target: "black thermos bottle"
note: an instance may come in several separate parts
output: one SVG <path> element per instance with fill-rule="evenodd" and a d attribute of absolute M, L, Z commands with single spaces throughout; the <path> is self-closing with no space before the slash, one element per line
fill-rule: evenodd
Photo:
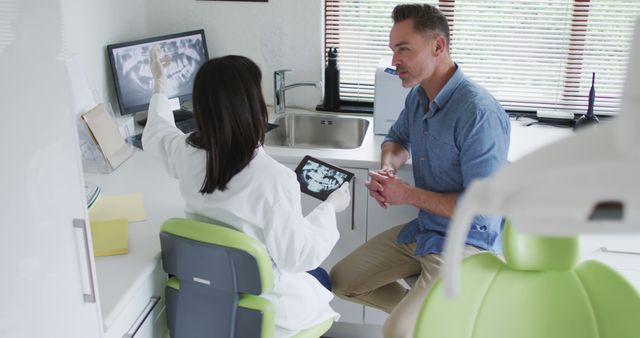
<path fill-rule="evenodd" d="M 330 47 L 328 51 L 328 63 L 325 69 L 325 83 L 324 100 L 323 104 L 325 109 L 332 110 L 337 110 L 340 106 L 340 99 L 339 86 L 340 80 L 339 69 L 337 63 L 338 52 L 336 47 Z"/>

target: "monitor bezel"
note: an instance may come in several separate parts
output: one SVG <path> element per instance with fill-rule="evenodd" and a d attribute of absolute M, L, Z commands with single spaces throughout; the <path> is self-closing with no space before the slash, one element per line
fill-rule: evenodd
<path fill-rule="evenodd" d="M 122 101 L 122 92 L 118 78 L 118 72 L 116 67 L 114 51 L 124 47 L 128 47 L 136 45 L 146 44 L 154 42 L 173 39 L 187 36 L 198 35 L 202 38 L 202 46 L 204 50 L 205 61 L 209 60 L 209 56 L 208 49 L 204 32 L 204 29 L 199 29 L 177 33 L 158 36 L 113 44 L 107 45 L 107 52 L 110 64 L 112 79 L 115 89 L 117 101 L 121 116 L 122 115 L 129 115 L 148 110 L 149 102 L 139 105 L 128 107 L 124 107 Z M 192 92 L 184 95 L 176 96 L 180 102 L 191 100 L 192 96 Z"/>

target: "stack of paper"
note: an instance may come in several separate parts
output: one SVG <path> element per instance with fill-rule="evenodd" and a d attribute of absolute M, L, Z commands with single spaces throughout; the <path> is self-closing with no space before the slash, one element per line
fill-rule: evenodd
<path fill-rule="evenodd" d="M 94 252 L 94 256 L 103 256 L 125 254 L 128 252 L 128 223 L 131 222 L 143 221 L 145 217 L 141 193 L 132 193 L 132 194 L 108 196 L 101 196 L 89 210 L 89 214 Z"/>
<path fill-rule="evenodd" d="M 128 219 L 115 219 L 113 220 L 97 221 L 93 220 L 90 222 L 90 226 L 92 234 L 93 244 L 94 256 L 104 256 L 124 254 L 128 253 Z"/>

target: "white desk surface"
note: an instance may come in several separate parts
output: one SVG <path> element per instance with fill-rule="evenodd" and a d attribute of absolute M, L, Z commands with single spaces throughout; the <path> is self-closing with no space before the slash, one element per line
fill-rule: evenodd
<path fill-rule="evenodd" d="M 97 174 L 85 174 L 85 178 L 102 186 L 101 196 L 124 194 L 142 192 L 146 221 L 129 223 L 129 252 L 124 255 L 95 257 L 98 291 L 104 328 L 106 332 L 141 283 L 150 275 L 160 258 L 159 228 L 164 220 L 174 217 L 182 217 L 184 213 L 184 203 L 178 189 L 177 181 L 170 178 L 151 156 L 137 150 L 135 154 L 109 175 Z"/>
<path fill-rule="evenodd" d="M 101 196 L 141 192 L 147 220 L 129 224 L 129 254 L 116 256 L 96 257 L 98 291 L 105 330 L 111 325 L 143 280 L 147 278 L 160 259 L 159 228 L 164 220 L 174 217 L 182 217 L 184 213 L 184 203 L 178 189 L 177 181 L 170 178 L 163 169 L 151 156 L 139 150 L 111 174 L 86 174 L 85 178 L 101 185 L 102 189 Z M 328 160 L 338 165 L 357 168 L 379 168 L 380 146 L 383 139 L 382 135 L 373 135 L 372 127 L 361 148 L 353 150 L 315 150 L 266 147 L 266 151 L 278 161 L 294 163 L 306 154 Z M 518 121 L 512 120 L 511 146 L 508 160 L 514 161 L 528 153 L 571 134 L 571 129 L 537 125 L 525 127 Z M 372 121 L 371 115 L 366 116 Z"/>

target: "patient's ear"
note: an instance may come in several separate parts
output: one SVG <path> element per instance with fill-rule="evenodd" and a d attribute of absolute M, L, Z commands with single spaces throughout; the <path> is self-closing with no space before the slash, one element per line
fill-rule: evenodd
<path fill-rule="evenodd" d="M 436 56 L 440 55 L 441 54 L 446 51 L 446 42 L 445 38 L 441 35 L 440 36 L 439 34 L 435 36 L 433 43 L 433 51 Z"/>

